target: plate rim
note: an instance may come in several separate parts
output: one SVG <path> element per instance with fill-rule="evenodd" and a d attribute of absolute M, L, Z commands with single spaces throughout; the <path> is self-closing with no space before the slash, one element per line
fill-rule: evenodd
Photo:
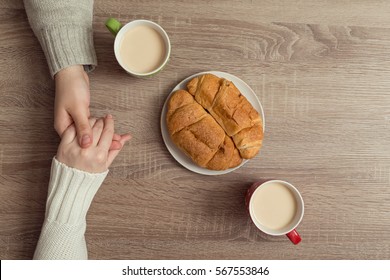
<path fill-rule="evenodd" d="M 262 120 L 263 133 L 265 130 L 265 119 L 263 106 L 252 88 L 248 84 L 238 77 L 232 74 L 226 72 L 218 71 L 204 71 L 196 73 L 185 78 L 178 83 L 174 87 L 168 95 L 165 100 L 162 109 L 160 117 L 160 126 L 162 138 L 165 145 L 168 151 L 175 160 L 186 169 L 198 174 L 213 176 L 217 175 L 221 175 L 229 173 L 238 169 L 248 162 L 250 159 L 244 159 L 242 163 L 235 167 L 224 170 L 212 170 L 205 168 L 199 166 L 192 162 L 193 161 L 176 146 L 177 150 L 185 157 L 192 161 L 190 162 L 196 169 L 191 168 L 191 166 L 187 166 L 187 164 L 176 158 L 175 153 L 171 151 L 171 147 L 167 143 L 167 141 L 172 142 L 172 145 L 175 145 L 170 138 L 170 136 L 165 121 L 168 101 L 173 93 L 177 90 L 183 87 L 183 85 L 191 79 L 198 76 L 206 74 L 213 74 L 220 77 L 228 79 L 224 76 L 230 76 L 237 80 L 245 86 L 251 93 L 255 99 L 260 108 L 260 113 Z M 166 130 L 165 132 L 170 139 L 166 139 L 164 133 L 164 129 Z M 248 98 L 244 93 L 243 95 L 248 99 Z M 251 103 L 252 107 L 254 105 Z"/>

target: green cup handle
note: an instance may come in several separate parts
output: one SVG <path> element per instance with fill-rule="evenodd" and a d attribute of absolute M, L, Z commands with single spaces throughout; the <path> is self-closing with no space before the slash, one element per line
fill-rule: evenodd
<path fill-rule="evenodd" d="M 111 33 L 115 36 L 116 36 L 120 29 L 121 29 L 122 25 L 119 21 L 114 18 L 108 18 L 105 23 L 105 25 Z"/>

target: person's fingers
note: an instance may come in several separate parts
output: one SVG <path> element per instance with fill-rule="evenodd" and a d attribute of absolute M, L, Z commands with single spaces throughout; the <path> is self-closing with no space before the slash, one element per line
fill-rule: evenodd
<path fill-rule="evenodd" d="M 111 145 L 109 149 L 110 150 L 120 150 L 122 147 L 122 143 L 121 145 L 120 141 L 113 140 L 111 143 Z"/>
<path fill-rule="evenodd" d="M 97 120 L 97 119 L 92 117 L 90 118 L 89 119 L 89 124 L 92 129 L 95 124 Z"/>
<path fill-rule="evenodd" d="M 120 141 L 124 136 L 124 140 L 128 140 L 131 139 L 131 135 L 129 134 L 120 135 L 118 134 L 114 134 L 113 140 L 109 149 L 110 150 L 120 150 L 122 147 L 122 145 Z"/>
<path fill-rule="evenodd" d="M 61 142 L 62 143 L 68 144 L 75 140 L 77 135 L 76 134 L 76 129 L 74 125 L 75 124 L 72 124 L 63 132 Z"/>
<path fill-rule="evenodd" d="M 54 116 L 54 127 L 59 136 L 62 137 L 62 135 L 67 128 L 73 123 L 73 121 L 70 115 L 64 110 L 56 110 Z"/>
<path fill-rule="evenodd" d="M 113 115 L 108 114 L 104 119 L 104 126 L 102 134 L 99 140 L 98 146 L 107 151 L 108 151 L 111 145 L 113 139 L 114 133 L 114 120 L 112 116 Z"/>
<path fill-rule="evenodd" d="M 77 110 L 81 108 L 76 108 L 76 109 L 75 113 L 71 114 L 72 117 L 74 121 L 76 128 L 78 141 L 80 146 L 83 148 L 87 148 L 91 145 L 93 141 L 93 137 L 92 130 L 90 126 L 88 118 L 88 113 L 84 111 L 86 110 L 80 111 Z"/>
<path fill-rule="evenodd" d="M 131 139 L 132 137 L 133 136 L 129 133 L 127 133 L 122 135 L 121 136 L 121 140 L 124 140 L 125 142 Z"/>
<path fill-rule="evenodd" d="M 120 150 L 122 147 L 122 145 L 120 141 L 123 138 L 121 137 L 125 137 L 126 141 L 130 139 L 131 137 L 131 135 L 130 134 L 126 134 L 122 135 L 116 134 L 114 132 L 113 140 L 109 149 L 110 150 Z"/>
<path fill-rule="evenodd" d="M 94 135 L 93 129 L 98 119 L 93 117 L 90 117 L 89 120 L 89 124 L 92 129 L 93 140 L 92 145 L 95 140 L 96 138 Z"/>
<path fill-rule="evenodd" d="M 108 160 L 107 158 L 108 167 L 112 164 L 113 160 L 114 160 L 121 150 L 121 149 L 119 150 L 110 150 L 108 154 Z M 125 144 L 125 143 L 131 139 L 131 135 L 129 134 L 126 134 L 122 135 L 120 142 L 122 144 L 122 148 Z"/>
<path fill-rule="evenodd" d="M 121 139 L 121 135 L 114 133 L 113 140 L 115 141 L 119 141 Z"/>
<path fill-rule="evenodd" d="M 104 126 L 104 122 L 103 118 L 99 118 L 95 123 L 93 127 L 93 146 L 97 146 L 101 137 L 101 135 L 103 131 Z"/>

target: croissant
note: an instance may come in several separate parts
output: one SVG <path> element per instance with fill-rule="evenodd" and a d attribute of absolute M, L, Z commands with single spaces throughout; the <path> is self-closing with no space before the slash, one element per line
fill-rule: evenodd
<path fill-rule="evenodd" d="M 167 128 L 173 142 L 199 166 L 213 170 L 223 170 L 237 166 L 243 161 L 240 155 L 232 140 L 210 114 L 197 102 L 191 94 L 184 90 L 179 90 L 174 92 L 169 100 L 166 118 Z"/>
<path fill-rule="evenodd" d="M 247 159 L 253 158 L 259 151 L 262 145 L 263 136 L 262 121 L 258 113 L 232 82 L 211 74 L 207 74 L 193 78 L 187 85 L 188 91 L 203 108 L 207 110 L 223 129 L 228 136 L 232 137 L 235 145 L 237 147 L 242 158 Z"/>

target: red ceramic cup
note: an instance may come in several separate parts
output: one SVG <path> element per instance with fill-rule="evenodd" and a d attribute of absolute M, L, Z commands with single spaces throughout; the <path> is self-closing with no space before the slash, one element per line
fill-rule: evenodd
<path fill-rule="evenodd" d="M 245 198 L 245 202 L 247 209 L 252 221 L 258 229 L 267 234 L 275 236 L 286 235 L 290 239 L 293 244 L 298 244 L 301 240 L 300 236 L 296 230 L 296 228 L 302 220 L 304 213 L 304 203 L 301 195 L 295 187 L 289 183 L 281 180 L 267 180 L 254 183 L 248 190 Z M 267 186 L 267 184 L 272 184 L 277 183 L 282 185 L 288 189 L 294 197 L 296 204 L 295 210 L 296 209 L 295 213 L 292 213 L 293 217 L 290 222 L 281 228 L 275 229 L 268 226 L 263 223 L 255 216 L 254 211 L 255 203 L 253 198 L 256 196 L 261 195 L 260 188 Z"/>

